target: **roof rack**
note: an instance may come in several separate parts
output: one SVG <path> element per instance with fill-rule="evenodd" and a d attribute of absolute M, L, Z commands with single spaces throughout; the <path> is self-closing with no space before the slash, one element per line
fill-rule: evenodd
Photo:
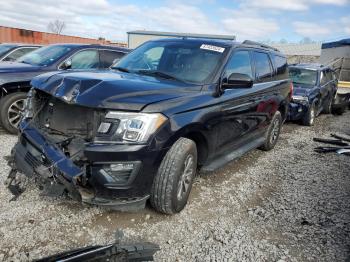
<path fill-rule="evenodd" d="M 242 42 L 242 44 L 249 45 L 257 46 L 268 49 L 271 49 L 275 51 L 279 51 L 278 49 L 268 45 L 253 41 L 249 40 L 246 40 Z"/>

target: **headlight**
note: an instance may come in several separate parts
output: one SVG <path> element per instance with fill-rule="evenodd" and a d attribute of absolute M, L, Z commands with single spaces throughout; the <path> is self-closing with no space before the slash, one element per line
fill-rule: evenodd
<path fill-rule="evenodd" d="M 32 118 L 33 116 L 33 101 L 35 93 L 36 92 L 32 90 L 34 89 L 30 89 L 28 93 L 27 94 L 27 99 L 25 101 L 24 106 L 24 110 L 23 115 L 24 119 Z"/>
<path fill-rule="evenodd" d="M 109 111 L 106 116 L 104 120 L 100 125 L 97 131 L 99 140 L 103 137 L 107 136 L 109 141 L 120 142 L 138 142 L 143 143 L 147 142 L 149 138 L 167 119 L 165 116 L 159 113 L 128 113 L 113 111 Z"/>
<path fill-rule="evenodd" d="M 308 102 L 308 97 L 303 96 L 293 95 L 292 98 L 293 101 L 300 102 Z"/>

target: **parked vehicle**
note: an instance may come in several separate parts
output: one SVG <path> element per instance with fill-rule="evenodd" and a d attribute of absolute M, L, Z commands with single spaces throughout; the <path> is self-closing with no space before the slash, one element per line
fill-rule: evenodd
<path fill-rule="evenodd" d="M 33 79 L 25 116 L 20 125 L 21 134 L 9 162 L 12 169 L 8 179 L 9 188 L 14 188 L 18 171 L 30 177 L 35 175 L 51 182 L 45 186 L 61 187 L 61 192 L 68 191 L 72 197 L 87 203 L 105 206 L 120 210 L 141 209 L 149 198 L 156 211 L 171 214 L 181 211 L 186 205 L 197 170 L 211 171 L 255 148 L 270 150 L 275 146 L 283 123 L 287 116 L 288 105 L 292 93 L 285 56 L 273 48 L 250 41 L 238 42 L 188 38 L 183 39 L 165 39 L 147 42 L 123 58 L 108 72 L 75 72 L 49 73 Z"/>
<path fill-rule="evenodd" d="M 75 44 L 56 44 L 40 48 L 19 58 L 14 62 L 4 62 L 0 63 L 0 119 L 3 127 L 10 133 L 17 133 L 17 127 L 21 117 L 21 112 L 23 108 L 26 95 L 30 88 L 30 82 L 33 77 L 46 72 L 55 71 L 63 71 L 69 69 L 98 69 L 109 68 L 115 59 L 119 59 L 127 53 L 128 49 L 116 47 L 97 45 Z"/>
<path fill-rule="evenodd" d="M 41 47 L 40 45 L 23 44 L 19 44 L 11 43 L 6 44 L 2 43 L 4 44 L 0 44 L 0 62 L 7 61 L 14 61 L 22 56 L 35 50 Z"/>
<path fill-rule="evenodd" d="M 289 107 L 289 113 L 288 118 L 293 121 L 300 120 L 303 125 L 312 126 L 316 117 L 322 112 L 327 113 L 331 113 L 335 95 L 337 91 L 337 81 L 333 71 L 329 67 L 318 64 L 298 64 L 296 65 L 291 65 L 289 69 L 289 74 L 294 86 L 292 101 Z"/>

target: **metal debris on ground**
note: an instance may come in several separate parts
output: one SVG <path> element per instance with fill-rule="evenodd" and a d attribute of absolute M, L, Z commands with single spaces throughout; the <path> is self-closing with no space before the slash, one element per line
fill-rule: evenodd
<path fill-rule="evenodd" d="M 129 244 L 120 244 L 120 240 L 124 234 L 119 229 L 116 233 L 116 239 L 115 243 L 110 244 L 106 245 L 101 245 L 89 246 L 81 248 L 65 251 L 64 252 L 47 257 L 35 261 L 40 262 L 67 261 L 92 261 L 96 262 L 101 261 L 113 261 L 117 262 L 122 261 L 154 261 L 153 257 L 156 252 L 160 250 L 159 246 L 157 244 L 149 243 L 149 242 Z"/>
<path fill-rule="evenodd" d="M 338 154 L 350 155 L 350 136 L 347 136 L 335 134 L 331 133 L 333 134 L 329 135 L 333 138 L 329 139 L 321 138 L 313 138 L 313 141 L 326 144 L 335 145 L 337 146 L 323 146 L 315 147 L 314 150 L 315 152 L 322 153 L 336 152 Z"/>

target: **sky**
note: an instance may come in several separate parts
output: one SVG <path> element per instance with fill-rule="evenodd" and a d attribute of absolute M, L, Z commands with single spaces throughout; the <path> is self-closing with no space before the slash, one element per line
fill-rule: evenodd
<path fill-rule="evenodd" d="M 42 31 L 47 31 L 48 22 L 58 19 L 65 22 L 66 26 L 62 34 L 94 38 L 102 37 L 114 41 L 119 40 L 126 41 L 127 37 L 126 32 L 134 30 L 154 30 L 175 32 L 235 35 L 239 41 L 247 39 L 261 41 L 279 41 L 283 38 L 289 42 L 297 42 L 306 36 L 316 41 L 332 41 L 350 36 L 350 0 L 253 0 L 249 1 L 217 0 L 173 0 L 163 1 L 131 0 L 127 1 L 111 0 L 0 0 L 0 25 Z"/>

